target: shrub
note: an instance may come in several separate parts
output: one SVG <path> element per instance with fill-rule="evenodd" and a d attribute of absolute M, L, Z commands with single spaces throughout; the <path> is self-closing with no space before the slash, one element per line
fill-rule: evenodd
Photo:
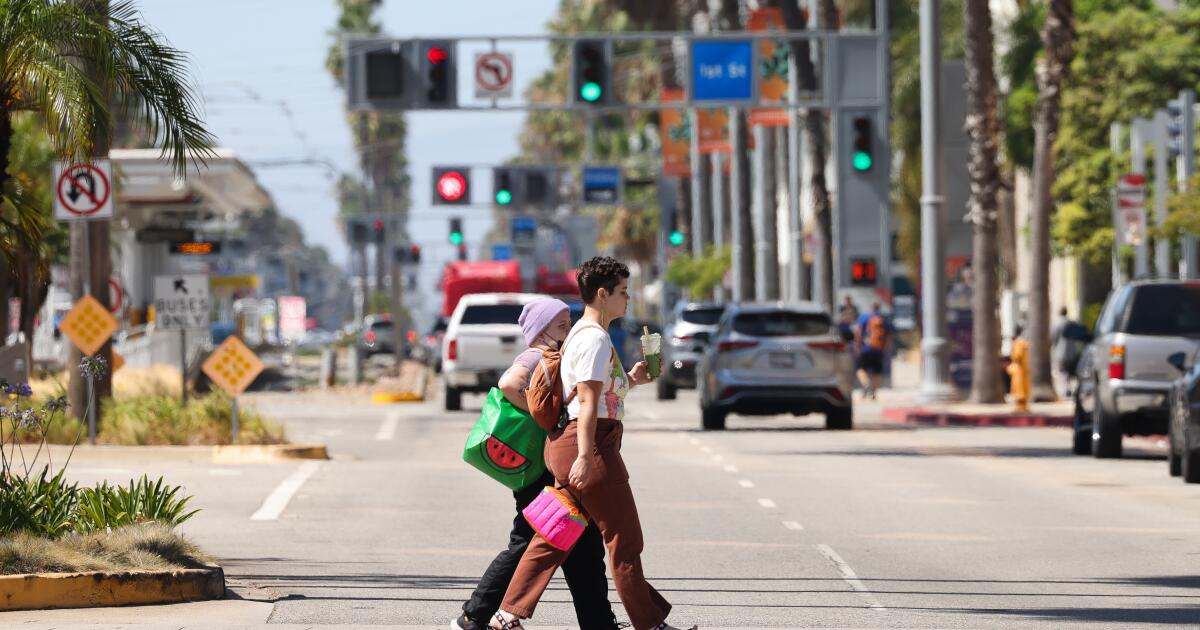
<path fill-rule="evenodd" d="M 76 484 L 69 484 L 64 480 L 65 467 L 52 476 L 47 465 L 36 475 L 20 475 L 8 470 L 0 471 L 0 536 L 16 532 L 24 532 L 48 538 L 56 538 L 72 531 L 79 502 L 79 491 Z"/>
<path fill-rule="evenodd" d="M 82 534 L 71 534 L 55 541 L 24 532 L 0 538 L 0 574 L 97 571 L 201 568 L 213 561 L 191 542 L 173 531 L 171 527 L 160 523 L 141 523 L 111 530 Z"/>
<path fill-rule="evenodd" d="M 213 392 L 190 400 L 186 406 L 174 398 L 151 396 L 112 401 L 105 406 L 100 425 L 99 442 L 128 445 L 174 445 L 231 444 L 231 399 L 222 392 Z M 286 442 L 285 432 L 280 425 L 265 420 L 252 409 L 239 409 L 239 443 L 276 444 Z"/>

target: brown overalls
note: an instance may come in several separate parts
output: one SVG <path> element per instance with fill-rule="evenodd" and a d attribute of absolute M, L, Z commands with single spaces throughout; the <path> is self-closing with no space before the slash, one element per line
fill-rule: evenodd
<path fill-rule="evenodd" d="M 549 435 L 544 455 L 547 467 L 561 487 L 566 488 L 587 515 L 596 522 L 607 544 L 611 569 L 617 592 L 635 630 L 648 630 L 665 621 L 672 607 L 644 578 L 640 557 L 643 547 L 642 531 L 629 481 L 629 476 L 620 454 L 623 423 L 608 419 L 598 419 L 590 480 L 582 490 L 569 487 L 568 474 L 578 455 L 577 434 L 578 423 L 573 421 L 564 428 Z M 540 536 L 535 536 L 528 547 L 508 588 L 501 608 L 522 618 L 530 618 L 551 578 L 569 553 L 554 548 Z"/>

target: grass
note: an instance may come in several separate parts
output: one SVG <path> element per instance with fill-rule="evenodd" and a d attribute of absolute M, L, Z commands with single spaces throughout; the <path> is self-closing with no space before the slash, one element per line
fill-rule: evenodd
<path fill-rule="evenodd" d="M 162 523 L 143 523 L 111 530 L 87 534 L 73 534 L 54 540 L 22 533 L 0 539 L 0 575 L 65 572 L 147 570 L 168 570 L 203 567 L 212 563 L 212 559 L 191 542 Z"/>

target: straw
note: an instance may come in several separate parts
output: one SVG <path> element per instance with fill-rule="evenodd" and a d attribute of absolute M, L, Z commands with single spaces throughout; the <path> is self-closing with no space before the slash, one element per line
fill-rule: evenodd
<path fill-rule="evenodd" d="M 644 336 L 649 337 L 649 334 L 648 325 L 643 325 Z"/>

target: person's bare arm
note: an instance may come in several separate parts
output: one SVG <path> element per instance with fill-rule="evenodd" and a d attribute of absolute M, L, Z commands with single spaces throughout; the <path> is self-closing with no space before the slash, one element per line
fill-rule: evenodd
<path fill-rule="evenodd" d="M 577 443 L 578 451 L 577 458 L 571 468 L 568 479 L 573 486 L 580 490 L 588 481 L 592 471 L 592 464 L 591 455 L 595 447 L 595 430 L 597 422 L 598 406 L 603 385 L 601 381 L 585 381 L 577 384 L 576 389 L 580 410 L 577 420 Z"/>
<path fill-rule="evenodd" d="M 499 380 L 498 387 L 509 402 L 524 411 L 528 411 L 528 405 L 523 388 L 530 378 L 530 371 L 523 366 L 515 365 L 507 370 Z"/>

